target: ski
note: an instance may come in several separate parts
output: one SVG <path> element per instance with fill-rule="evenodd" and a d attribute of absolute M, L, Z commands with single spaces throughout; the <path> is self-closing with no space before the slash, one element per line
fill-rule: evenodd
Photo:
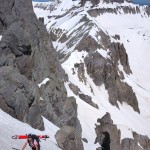
<path fill-rule="evenodd" d="M 27 139 L 28 137 L 28 135 L 15 135 L 11 137 L 13 138 L 11 139 Z M 47 135 L 36 135 L 40 138 L 38 139 L 45 139 L 50 137 Z"/>

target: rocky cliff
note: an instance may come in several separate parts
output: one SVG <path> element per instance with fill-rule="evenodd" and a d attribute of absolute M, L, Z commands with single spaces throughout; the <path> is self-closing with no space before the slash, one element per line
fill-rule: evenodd
<path fill-rule="evenodd" d="M 31 0 L 10 0 L 0 0 L 0 35 L 2 35 L 2 39 L 0 39 L 0 108 L 13 117 L 21 121 L 29 124 L 36 129 L 44 130 L 43 116 L 60 128 L 55 135 L 58 146 L 63 150 L 100 150 L 103 138 L 102 132 L 108 132 L 111 140 L 110 147 L 111 150 L 150 150 L 150 128 L 149 130 L 150 123 L 149 118 L 150 114 L 149 107 L 150 104 L 149 87 L 146 83 L 148 80 L 147 72 L 150 70 L 145 61 L 149 62 L 147 47 L 149 47 L 150 40 L 149 23 L 149 6 L 139 7 L 123 0 L 109 0 L 73 1 L 63 0 L 48 4 L 38 3 L 34 3 L 34 11 Z M 141 63 L 145 63 L 145 67 L 139 67 Z M 142 81 L 144 77 L 146 82 Z M 37 12 L 36 16 L 33 11 Z M 41 11 L 40 15 L 38 11 Z"/>
<path fill-rule="evenodd" d="M 33 127 L 44 131 L 44 126 L 43 122 L 42 115 L 59 127 L 62 127 L 66 125 L 73 128 L 75 134 L 74 136 L 75 138 L 73 142 L 76 146 L 80 145 L 80 149 L 82 149 L 82 143 L 80 139 L 81 132 L 80 124 L 77 118 L 77 107 L 76 102 L 74 98 L 68 98 L 66 90 L 64 86 L 65 75 L 59 63 L 56 51 L 54 50 L 51 39 L 43 23 L 39 21 L 33 11 L 32 2 L 31 0 L 11 0 L 13 1 L 5 0 L 6 1 L 0 0 L 0 33 L 2 36 L 0 43 L 0 108 L 15 118 L 21 121 L 29 124 Z M 44 84 L 43 82 L 47 79 L 47 80 Z"/>

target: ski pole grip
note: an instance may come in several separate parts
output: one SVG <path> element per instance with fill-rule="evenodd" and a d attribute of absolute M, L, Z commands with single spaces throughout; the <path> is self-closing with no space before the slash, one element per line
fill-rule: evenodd
<path fill-rule="evenodd" d="M 18 137 L 19 136 L 16 135 L 12 136 L 12 139 L 17 139 Z"/>

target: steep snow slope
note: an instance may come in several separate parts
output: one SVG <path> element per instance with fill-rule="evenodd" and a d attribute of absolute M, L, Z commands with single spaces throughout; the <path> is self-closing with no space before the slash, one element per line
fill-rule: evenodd
<path fill-rule="evenodd" d="M 0 149 L 3 150 L 11 150 L 12 148 L 21 149 L 24 144 L 25 141 L 27 141 L 23 139 L 21 140 L 15 140 L 11 138 L 14 135 L 22 134 L 26 134 L 33 133 L 39 135 L 48 135 L 51 137 L 45 141 L 43 140 L 42 139 L 40 143 L 41 147 L 41 150 L 49 150 L 50 148 L 54 150 L 59 150 L 55 143 L 56 143 L 54 136 L 58 128 L 47 120 L 48 119 L 42 118 L 44 119 L 45 131 L 41 132 L 43 131 L 36 130 L 32 128 L 27 124 L 21 122 L 13 118 L 9 115 L 4 112 L 0 109 L 0 141 L 1 145 Z M 29 146 L 25 149 L 28 150 L 30 149 Z"/>
<path fill-rule="evenodd" d="M 133 138 L 132 130 L 140 134 L 150 136 L 150 90 L 149 80 L 150 76 L 150 58 L 149 60 L 150 54 L 149 48 L 150 46 L 150 18 L 145 12 L 145 6 L 140 7 L 140 13 L 134 14 L 125 13 L 122 9 L 118 14 L 108 13 L 104 13 L 95 17 L 92 17 L 86 12 L 91 9 L 91 5 L 88 1 L 83 9 L 79 7 L 79 1 L 74 2 L 64 0 L 62 3 L 57 5 L 57 10 L 52 11 L 50 14 L 51 18 L 47 26 L 47 30 L 53 32 L 57 36 L 57 40 L 53 42 L 54 47 L 56 48 L 58 52 L 67 56 L 62 62 L 62 66 L 67 74 L 69 78 L 69 82 L 65 83 L 66 88 L 69 96 L 73 96 L 76 98 L 78 105 L 78 117 L 81 123 L 83 132 L 81 136 L 87 138 L 88 144 L 84 142 L 84 146 L 86 150 L 94 150 L 97 146 L 93 144 L 96 137 L 94 128 L 98 118 L 101 118 L 107 112 L 109 112 L 113 121 L 121 131 L 121 139 L 128 138 Z M 88 54 L 87 52 L 83 51 L 80 52 L 76 50 L 76 46 L 84 36 L 86 34 L 87 34 L 94 38 L 97 42 L 101 42 L 101 37 L 97 36 L 98 31 L 102 30 L 111 37 L 111 41 L 123 43 L 126 49 L 129 58 L 129 62 L 132 72 L 133 73 L 129 75 L 125 73 L 121 64 L 118 65 L 120 71 L 124 72 L 125 79 L 121 81 L 128 83 L 133 89 L 137 97 L 140 111 L 140 114 L 134 111 L 133 108 L 125 103 L 121 104 L 118 101 L 119 109 L 111 105 L 108 99 L 108 92 L 103 85 L 99 87 L 94 84 L 93 80 L 88 74 L 84 64 L 86 84 L 79 80 L 77 71 L 76 69 L 74 75 L 72 69 L 76 63 L 84 63 L 84 59 Z M 99 107 L 98 110 L 87 104 L 74 94 L 68 85 L 70 83 L 77 85 L 81 92 L 92 97 L 92 101 L 96 103 Z M 101 8 L 114 8 L 124 6 L 129 6 L 136 8 L 136 5 L 130 4 L 129 3 L 117 4 L 118 3 L 110 4 L 101 3 L 92 9 Z M 108 51 L 101 49 L 96 50 L 104 57 L 109 58 Z M 65 42 L 61 42 L 61 37 L 65 34 L 67 38 L 66 38 Z M 112 37 L 115 35 L 119 35 L 121 39 L 117 40 Z M 83 18 L 88 21 L 87 25 L 83 20 Z M 39 8 L 44 14 L 45 11 Z M 93 92 L 90 92 L 92 88 Z"/>
<path fill-rule="evenodd" d="M 125 82 L 126 82 L 130 85 L 131 85 L 138 98 L 139 105 L 141 112 L 141 114 L 145 116 L 145 117 L 149 117 L 150 113 L 149 109 L 150 105 L 149 101 L 150 95 L 150 85 L 148 81 L 149 81 L 150 75 L 150 68 L 149 63 L 150 65 L 150 58 L 149 60 L 150 53 L 149 49 L 150 45 L 150 32 L 149 27 L 150 23 L 150 19 L 149 17 L 145 17 L 143 18 L 138 15 L 129 15 L 131 16 L 125 15 L 120 17 L 118 16 L 108 15 L 113 18 L 113 21 L 109 20 L 107 16 L 103 15 L 104 16 L 97 17 L 97 21 L 101 21 L 111 35 L 118 34 L 120 35 L 120 41 L 124 44 L 128 54 L 129 58 L 129 63 L 132 69 L 133 74 L 129 76 L 127 74 L 126 77 Z M 119 20 L 117 23 L 117 27 L 116 25 L 116 21 Z"/>
<path fill-rule="evenodd" d="M 42 8 L 45 10 L 43 14 L 43 11 L 44 10 L 39 9 L 36 7 L 34 8 L 34 12 L 39 16 L 37 17 L 43 17 L 44 14 L 45 21 L 44 19 L 44 23 L 47 24 L 48 22 L 48 18 L 50 10 L 49 10 L 51 3 L 52 2 L 45 2 L 43 3 L 39 2 L 35 2 L 35 5 L 34 6 L 40 6 L 42 3 Z"/>

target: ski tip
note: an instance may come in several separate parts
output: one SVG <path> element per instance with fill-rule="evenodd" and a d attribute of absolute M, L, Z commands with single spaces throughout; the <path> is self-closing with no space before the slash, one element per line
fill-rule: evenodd
<path fill-rule="evenodd" d="M 16 135 L 12 136 L 12 139 L 17 139 L 18 137 L 19 136 Z"/>

